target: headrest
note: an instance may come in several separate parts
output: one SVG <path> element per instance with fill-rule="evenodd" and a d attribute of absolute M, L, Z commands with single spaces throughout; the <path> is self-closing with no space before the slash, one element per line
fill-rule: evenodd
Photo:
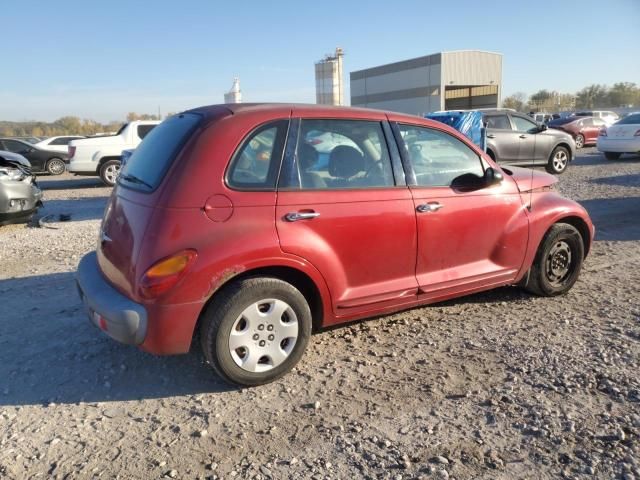
<path fill-rule="evenodd" d="M 358 150 L 353 147 L 344 145 L 341 145 L 334 148 L 330 154 L 329 163 L 329 173 L 332 177 L 341 178 L 349 178 L 360 172 L 365 171 L 365 164 L 364 157 Z"/>

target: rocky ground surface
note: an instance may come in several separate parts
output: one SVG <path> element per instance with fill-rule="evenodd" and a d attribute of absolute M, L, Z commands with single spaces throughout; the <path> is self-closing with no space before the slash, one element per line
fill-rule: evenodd
<path fill-rule="evenodd" d="M 593 149 L 584 149 L 560 180 L 559 189 L 587 207 L 599 232 L 578 284 L 563 298 L 537 298 L 512 287 L 316 333 L 299 367 L 280 381 L 259 388 L 237 389 L 222 383 L 204 363 L 199 352 L 168 358 L 153 357 L 109 340 L 87 322 L 74 287 L 73 272 L 79 258 L 94 247 L 101 213 L 110 191 L 93 178 L 41 178 L 45 193 L 44 229 L 33 225 L 0 227 L 0 478 L 237 478 L 388 479 L 640 478 L 640 156 L 609 162 Z"/>

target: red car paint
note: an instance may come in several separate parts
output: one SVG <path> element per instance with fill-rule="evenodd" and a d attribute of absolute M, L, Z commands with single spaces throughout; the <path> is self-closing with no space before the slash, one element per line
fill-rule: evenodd
<path fill-rule="evenodd" d="M 551 128 L 562 130 L 570 134 L 575 140 L 578 135 L 582 135 L 584 139 L 584 145 L 595 145 L 597 141 L 598 136 L 601 129 L 606 127 L 606 123 L 601 119 L 594 117 L 570 117 L 576 119 L 566 123 L 554 124 L 552 121 L 548 126 Z"/>
<path fill-rule="evenodd" d="M 595 230 L 583 207 L 547 188 L 557 180 L 549 174 L 514 168 L 511 176 L 461 134 L 443 124 L 417 117 L 371 110 L 297 105 L 243 105 L 196 108 L 205 118 L 175 158 L 155 192 L 147 193 L 116 185 L 104 217 L 97 261 L 103 275 L 119 292 L 145 307 L 150 322 L 141 349 L 160 355 L 188 352 L 202 310 L 221 287 L 237 277 L 265 271 L 272 275 L 303 279 L 312 286 L 306 293 L 318 326 L 327 326 L 456 297 L 473 292 L 516 283 L 527 273 L 544 234 L 554 222 L 567 220 L 584 234 L 587 252 Z M 360 119 L 422 126 L 452 134 L 482 157 L 484 164 L 505 173 L 502 183 L 467 192 L 447 187 L 427 188 L 403 185 L 376 189 L 245 191 L 229 188 L 224 177 L 230 159 L 245 137 L 257 126 L 278 119 L 288 120 L 302 118 Z M 187 275 L 169 291 L 155 300 L 142 297 L 139 291 L 141 277 L 156 261 L 190 248 L 199 253 Z M 319 211 L 323 215 L 309 222 L 284 222 L 286 213 Z M 417 205 L 438 202 L 445 208 L 427 215 L 416 214 Z"/>

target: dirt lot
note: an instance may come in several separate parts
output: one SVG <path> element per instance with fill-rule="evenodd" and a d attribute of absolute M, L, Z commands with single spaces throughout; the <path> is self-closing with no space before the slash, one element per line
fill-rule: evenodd
<path fill-rule="evenodd" d="M 592 149 L 584 149 L 560 181 L 560 191 L 587 207 L 597 227 L 597 238 L 578 284 L 563 298 L 537 298 L 510 287 L 437 305 L 413 310 L 316 334 L 299 367 L 278 383 L 242 391 L 225 385 L 208 369 L 197 350 L 186 356 L 158 358 L 112 342 L 89 324 L 82 311 L 74 285 L 73 272 L 81 255 L 94 248 L 101 213 L 110 191 L 93 178 L 41 178 L 47 207 L 42 211 L 57 229 L 12 226 L 0 228 L 0 478 L 282 478 L 501 479 L 524 478 L 640 478 L 640 156 L 609 162 Z M 71 214 L 71 221 L 59 222 L 59 214 Z"/>

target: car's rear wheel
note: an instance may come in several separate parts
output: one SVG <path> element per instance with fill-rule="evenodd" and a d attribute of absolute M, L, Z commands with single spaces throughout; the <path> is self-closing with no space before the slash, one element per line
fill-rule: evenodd
<path fill-rule="evenodd" d="M 60 175 L 65 172 L 65 164 L 63 160 L 59 158 L 52 158 L 47 161 L 46 168 L 47 172 L 52 175 Z"/>
<path fill-rule="evenodd" d="M 617 152 L 604 152 L 604 155 L 607 160 L 618 160 L 622 154 Z"/>
<path fill-rule="evenodd" d="M 579 149 L 584 147 L 585 143 L 585 138 L 582 134 L 578 134 L 575 139 L 576 147 L 577 148 Z"/>
<path fill-rule="evenodd" d="M 562 174 L 566 169 L 568 165 L 570 156 L 569 152 L 566 147 L 558 146 L 552 152 L 547 164 L 546 168 L 549 173 L 556 174 Z"/>
<path fill-rule="evenodd" d="M 309 306 L 304 296 L 292 285 L 276 278 L 256 277 L 233 282 L 217 294 L 206 309 L 200 329 L 200 338 L 202 350 L 207 361 L 219 375 L 229 382 L 245 386 L 253 386 L 268 383 L 282 376 L 294 367 L 303 355 L 311 333 L 312 320 Z"/>
<path fill-rule="evenodd" d="M 532 293 L 543 296 L 554 296 L 566 293 L 576 282 L 580 272 L 584 257 L 584 247 L 583 240 L 578 230 L 570 224 L 558 223 L 553 225 L 545 235 L 539 247 L 524 287 Z"/>
<path fill-rule="evenodd" d="M 108 186 L 114 186 L 117 180 L 120 171 L 121 163 L 119 160 L 109 160 L 104 163 L 100 168 L 100 177 L 103 182 Z"/>

